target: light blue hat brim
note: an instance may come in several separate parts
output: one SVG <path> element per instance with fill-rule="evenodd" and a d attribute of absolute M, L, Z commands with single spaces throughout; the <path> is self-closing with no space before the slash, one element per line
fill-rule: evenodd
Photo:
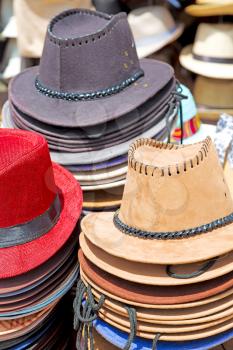
<path fill-rule="evenodd" d="M 210 349 L 223 343 L 229 340 L 233 337 L 233 329 L 225 332 L 217 335 L 202 339 L 190 341 L 180 342 L 169 342 L 159 341 L 157 345 L 157 350 L 205 350 Z M 99 319 L 94 321 L 94 326 L 97 332 L 107 341 L 120 349 L 123 349 L 127 341 L 128 337 L 127 333 L 123 332 Z M 134 340 L 130 349 L 133 350 L 152 350 L 152 341 L 147 340 L 142 338 L 136 337 L 136 339 Z"/>

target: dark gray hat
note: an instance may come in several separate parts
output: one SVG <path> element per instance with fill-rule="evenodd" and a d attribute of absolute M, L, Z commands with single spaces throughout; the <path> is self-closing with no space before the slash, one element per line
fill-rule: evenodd
<path fill-rule="evenodd" d="M 21 73 L 12 80 L 9 90 L 9 98 L 16 107 L 29 116 L 42 122 L 56 126 L 71 127 L 86 127 L 116 119 L 140 106 L 154 96 L 170 81 L 174 74 L 173 70 L 169 65 L 153 60 L 146 59 L 139 61 L 136 52 L 134 40 L 128 23 L 126 14 L 122 13 L 112 16 L 94 11 L 74 9 L 65 12 L 55 17 L 48 26 L 43 53 L 40 66 L 28 69 Z"/>

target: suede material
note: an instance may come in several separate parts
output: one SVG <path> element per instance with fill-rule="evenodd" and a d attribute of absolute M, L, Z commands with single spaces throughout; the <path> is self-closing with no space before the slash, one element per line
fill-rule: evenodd
<path fill-rule="evenodd" d="M 152 98 L 163 89 L 174 76 L 174 72 L 172 67 L 163 62 L 147 59 L 143 59 L 140 63 L 145 75 L 133 84 L 119 93 L 111 96 L 98 99 L 76 102 L 47 97 L 43 94 L 37 91 L 35 84 L 35 79 L 38 73 L 38 67 L 34 67 L 26 70 L 15 77 L 11 82 L 9 88 L 9 99 L 19 110 L 35 119 L 47 124 L 63 127 L 67 127 L 84 128 L 117 119 L 122 116 L 134 110 Z M 43 109 L 40 109 L 41 105 L 43 105 Z M 24 92 L 22 94 L 22 86 Z M 86 71 L 86 68 L 82 70 Z"/>
<path fill-rule="evenodd" d="M 129 149 L 129 167 L 119 217 L 125 224 L 144 231 L 161 232 L 175 232 L 195 228 L 226 216 L 233 212 L 233 203 L 224 175 L 211 139 L 207 138 L 206 140 L 196 144 L 187 146 L 167 145 L 154 140 L 144 139 L 138 140 Z M 155 264 L 185 264 L 204 261 L 231 252 L 233 248 L 232 231 L 233 224 L 226 225 L 205 233 L 196 235 L 190 238 L 161 240 L 155 239 L 145 239 L 126 234 L 117 229 L 113 223 L 113 213 L 102 213 L 88 215 L 82 222 L 82 230 L 90 241 L 111 255 L 137 262 Z"/>
<path fill-rule="evenodd" d="M 100 13 L 91 11 L 71 10 L 57 16 L 50 24 L 40 65 L 39 80 L 46 86 L 57 91 L 68 92 L 86 92 L 104 89 L 107 87 L 113 86 L 127 79 L 139 70 L 139 64 L 132 34 L 128 24 L 126 14 L 118 14 L 114 16 L 105 15 Z M 83 67 L 88 67 L 88 69 L 83 70 Z M 107 70 L 110 74 L 104 74 Z M 98 70 L 96 64 L 98 61 Z"/>
<path fill-rule="evenodd" d="M 167 150 L 165 145 L 161 148 L 154 142 L 147 145 L 144 142 L 140 147 L 140 140 L 136 147 L 130 151 L 129 163 L 133 164 L 129 168 L 126 185 L 121 206 L 120 216 L 124 223 L 143 230 L 160 232 L 173 231 L 177 231 L 196 227 L 208 223 L 225 216 L 233 212 L 233 204 L 228 187 L 225 181 L 222 169 L 216 151 L 210 140 L 205 142 L 194 145 L 179 148 L 170 146 Z M 139 209 L 144 204 L 144 210 L 142 214 Z M 152 177 L 153 167 L 156 167 L 153 175 Z M 146 171 L 144 165 L 148 165 Z M 146 202 L 144 198 L 149 198 Z M 203 149 L 207 148 L 207 152 Z"/>
<path fill-rule="evenodd" d="M 4 278 L 13 277 L 27 272 L 41 265 L 55 254 L 66 242 L 71 235 L 74 229 L 80 214 L 82 203 L 82 194 L 80 186 L 70 173 L 58 165 L 51 163 L 47 146 L 45 139 L 36 134 L 15 130 L 1 129 L 0 134 L 0 143 L 5 144 L 6 139 L 9 144 L 13 143 L 13 149 L 10 147 L 10 153 L 2 153 L 5 147 L 0 147 L 0 152 L 3 166 L 0 172 L 1 184 L 0 188 L 1 200 L 0 206 L 2 211 L 0 217 L 2 222 L 5 226 L 13 223 L 17 219 L 16 223 L 23 222 L 33 213 L 34 218 L 36 213 L 41 214 L 41 207 L 45 210 L 50 206 L 46 204 L 46 199 L 52 194 L 53 199 L 55 195 L 54 189 L 55 185 L 58 192 L 61 203 L 61 211 L 60 216 L 55 226 L 47 233 L 41 237 L 23 245 L 0 249 L 0 278 Z M 19 153 L 18 159 L 16 159 L 17 152 L 22 146 L 30 142 L 31 144 L 28 152 Z M 18 139 L 17 147 L 13 140 Z"/>
<path fill-rule="evenodd" d="M 23 123 L 26 127 L 44 134 L 48 140 L 55 140 L 69 144 L 82 144 L 103 143 L 103 137 L 107 141 L 116 136 L 121 137 L 135 129 L 135 123 L 137 123 L 137 129 L 147 120 L 150 115 L 162 109 L 165 105 L 171 101 L 172 97 L 171 93 L 175 90 L 175 79 L 172 79 L 159 93 L 144 104 L 133 111 L 110 122 L 106 123 L 102 123 L 93 127 L 87 128 L 72 129 L 55 127 L 51 125 L 45 124 L 38 121 L 25 114 L 10 102 L 8 107 L 4 107 L 4 110 L 10 109 L 11 114 L 14 120 Z"/>
<path fill-rule="evenodd" d="M 206 305 L 202 305 L 195 307 L 189 307 L 181 309 L 158 309 L 154 308 L 152 309 L 148 308 L 136 307 L 137 320 L 144 321 L 151 323 L 155 322 L 159 324 L 178 325 L 189 325 L 198 324 L 215 320 L 232 314 L 233 306 L 233 298 L 232 293 L 230 296 L 215 302 Z M 107 297 L 106 296 L 104 304 L 109 310 L 113 311 L 118 314 L 124 316 L 128 316 L 127 310 L 124 308 L 124 304 L 120 302 L 115 301 Z M 92 292 L 98 302 L 101 298 L 101 294 L 97 292 L 93 287 Z"/>
<path fill-rule="evenodd" d="M 117 277 L 111 275 L 101 270 L 95 266 L 83 256 L 79 252 L 79 259 L 82 270 L 89 279 L 102 289 L 110 292 L 112 296 L 116 295 L 124 299 L 130 300 L 132 304 L 135 302 L 147 304 L 173 304 L 186 303 L 203 299 L 213 296 L 230 288 L 233 286 L 233 282 L 232 278 L 233 274 L 232 272 L 228 274 L 209 281 L 196 284 L 177 286 L 174 288 L 159 286 L 140 285 L 129 281 L 125 281 Z"/>
<path fill-rule="evenodd" d="M 159 285 L 170 286 L 190 284 L 209 280 L 226 274 L 233 271 L 233 253 L 219 257 L 213 266 L 204 273 L 199 276 L 187 279 L 181 279 L 171 278 L 166 271 L 166 265 L 136 263 L 112 256 L 94 245 L 87 239 L 83 233 L 81 233 L 79 239 L 81 249 L 88 260 L 101 269 L 117 277 L 137 283 L 140 283 L 150 285 Z M 172 271 L 179 274 L 187 274 L 198 270 L 203 266 L 203 262 L 194 264 L 180 265 L 172 266 Z"/>

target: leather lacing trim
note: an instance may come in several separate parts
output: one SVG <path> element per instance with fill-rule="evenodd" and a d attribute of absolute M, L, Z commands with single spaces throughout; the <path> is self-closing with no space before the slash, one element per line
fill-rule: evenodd
<path fill-rule="evenodd" d="M 102 307 L 105 301 L 106 297 L 102 294 L 99 299 L 99 302 L 96 302 L 89 284 L 85 285 L 83 281 L 80 278 L 77 285 L 76 294 L 73 305 L 74 311 L 74 328 L 77 332 L 76 347 L 79 350 L 82 343 L 82 350 L 94 350 L 93 327 L 93 321 L 98 318 L 98 312 Z M 136 336 L 137 330 L 137 314 L 135 308 L 127 305 L 123 306 L 128 314 L 130 325 L 130 333 L 126 343 L 123 350 L 130 350 L 133 342 Z M 152 343 L 152 350 L 157 350 L 157 344 L 159 339 L 161 335 L 157 333 Z"/>
<path fill-rule="evenodd" d="M 120 13 L 114 16 L 114 17 L 110 15 L 99 12 L 94 12 L 90 10 L 78 9 L 68 10 L 57 16 L 53 19 L 49 25 L 48 30 L 48 36 L 50 41 L 59 46 L 67 47 L 70 46 L 76 46 L 91 43 L 104 37 L 111 33 L 115 26 L 121 21 L 126 19 L 126 15 L 124 13 Z M 56 36 L 53 32 L 54 26 L 61 20 L 67 17 L 73 15 L 77 14 L 86 15 L 99 17 L 110 21 L 106 25 L 103 29 L 102 29 L 93 34 L 85 35 L 81 37 L 69 38 L 63 38 Z"/>
<path fill-rule="evenodd" d="M 210 137 L 208 137 L 203 141 L 198 143 L 203 145 L 202 146 L 194 158 L 185 161 L 181 164 L 177 164 L 173 166 L 161 167 L 161 168 L 142 163 L 136 160 L 134 156 L 135 152 L 139 147 L 144 146 L 148 146 L 161 149 L 166 149 L 170 150 L 173 149 L 177 150 L 182 147 L 190 147 L 188 146 L 179 145 L 168 143 L 166 143 L 152 139 L 138 139 L 130 146 L 128 154 L 128 164 L 130 168 L 138 172 L 143 175 L 154 176 L 155 174 L 159 176 L 168 176 L 177 175 L 184 172 L 188 171 L 188 169 L 193 168 L 197 166 L 204 161 L 208 154 L 210 146 L 212 142 Z"/>

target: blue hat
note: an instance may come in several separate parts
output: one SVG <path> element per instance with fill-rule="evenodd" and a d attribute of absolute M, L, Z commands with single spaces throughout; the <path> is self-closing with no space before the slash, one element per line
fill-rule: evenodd
<path fill-rule="evenodd" d="M 227 331 L 214 336 L 197 340 L 181 342 L 171 342 L 159 341 L 157 345 L 157 350 L 206 350 L 212 348 L 221 344 L 229 340 L 233 337 L 233 329 Z M 128 334 L 112 326 L 105 322 L 100 319 L 94 320 L 94 326 L 97 332 L 105 339 L 110 343 L 119 348 L 119 349 L 123 349 L 128 339 Z M 136 337 L 131 346 L 130 350 L 152 350 L 152 341 L 138 337 Z"/>

